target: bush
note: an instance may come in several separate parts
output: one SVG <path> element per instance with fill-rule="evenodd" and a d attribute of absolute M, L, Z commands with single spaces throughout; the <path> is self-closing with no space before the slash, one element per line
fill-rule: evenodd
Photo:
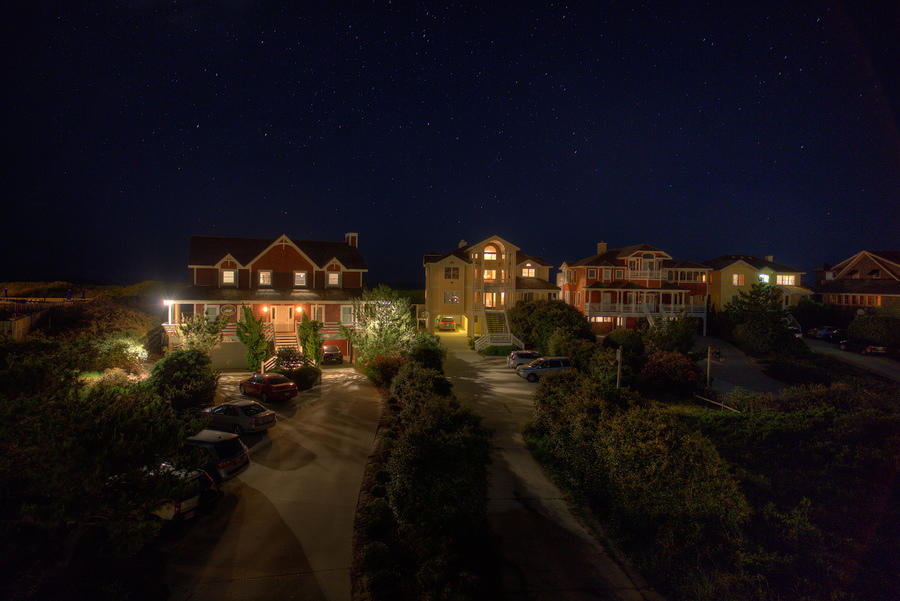
<path fill-rule="evenodd" d="M 600 345 L 596 345 L 593 353 L 590 359 L 587 372 L 595 379 L 599 382 L 611 387 L 615 387 L 618 376 L 618 363 L 615 350 L 611 348 Z M 634 370 L 628 362 L 623 359 L 621 370 L 621 386 L 634 387 L 638 381 Z"/>
<path fill-rule="evenodd" d="M 549 338 L 547 342 L 549 356 L 565 356 L 570 358 L 575 368 L 582 372 L 586 373 L 590 370 L 592 357 L 596 346 L 593 341 L 577 337 L 567 330 L 562 328 L 557 328 Z"/>
<path fill-rule="evenodd" d="M 311 365 L 305 365 L 296 369 L 286 370 L 281 371 L 282 374 L 296 383 L 299 390 L 307 390 L 320 383 L 321 379 L 321 370 Z"/>
<path fill-rule="evenodd" d="M 697 333 L 701 320 L 682 314 L 670 320 L 658 320 L 655 327 L 649 328 L 646 333 L 647 346 L 655 350 L 676 352 L 687 354 L 692 350 L 694 343 L 694 335 Z"/>
<path fill-rule="evenodd" d="M 293 347 L 283 347 L 276 352 L 276 368 L 286 372 L 287 371 L 295 370 L 306 364 L 310 363 L 299 350 Z"/>
<path fill-rule="evenodd" d="M 406 361 L 405 357 L 394 356 L 377 355 L 373 357 L 360 359 L 360 366 L 363 372 L 377 387 L 385 389 L 390 387 L 391 382 L 398 372 L 400 368 Z"/>
<path fill-rule="evenodd" d="M 476 342 L 478 338 L 473 336 L 473 337 L 468 338 L 467 341 L 468 345 L 471 350 L 475 350 L 475 342 Z"/>
<path fill-rule="evenodd" d="M 641 363 L 645 347 L 644 342 L 641 336 L 638 332 L 621 328 L 617 328 L 604 337 L 603 342 L 604 347 L 615 349 L 622 348 L 623 358 L 628 364 L 634 368 L 639 368 Z"/>
<path fill-rule="evenodd" d="M 167 355 L 157 362 L 152 371 L 149 381 L 161 397 L 169 399 L 175 409 L 182 409 L 211 405 L 214 400 L 219 373 L 212 368 L 209 356 L 204 352 L 197 350 L 178 350 Z"/>
<path fill-rule="evenodd" d="M 671 394 L 677 396 L 688 396 L 701 389 L 703 380 L 700 370 L 696 363 L 687 356 L 677 352 L 657 351 L 650 355 L 640 374 L 640 384 L 648 392 L 652 393 Z"/>
<path fill-rule="evenodd" d="M 900 317 L 884 314 L 858 315 L 850 324 L 848 328 L 848 338 L 859 340 L 873 344 L 894 347 L 900 347 Z"/>
<path fill-rule="evenodd" d="M 550 337 L 557 328 L 561 328 L 569 332 L 572 337 L 593 340 L 593 335 L 589 323 L 583 314 L 574 307 L 559 300 L 543 300 L 528 302 L 519 302 L 508 311 L 508 315 L 511 332 L 522 341 L 529 348 L 535 348 L 545 355 L 550 355 L 548 343 Z"/>
<path fill-rule="evenodd" d="M 129 335 L 109 335 L 96 344 L 97 354 L 96 369 L 101 370 L 113 368 L 119 368 L 131 373 L 138 373 L 142 370 L 144 361 L 148 358 L 148 353 L 142 344 L 136 337 Z"/>
<path fill-rule="evenodd" d="M 410 360 L 418 363 L 427 368 L 443 373 L 443 361 L 446 355 L 446 349 L 441 345 L 439 337 L 435 335 L 426 333 L 420 333 L 415 336 L 411 342 L 409 351 L 407 356 Z"/>
<path fill-rule="evenodd" d="M 443 397 L 451 396 L 452 385 L 441 373 L 433 369 L 428 369 L 415 362 L 409 362 L 402 366 L 393 380 L 390 390 L 392 397 L 397 398 L 405 412 L 412 412 L 417 411 L 425 399 L 435 395 Z"/>

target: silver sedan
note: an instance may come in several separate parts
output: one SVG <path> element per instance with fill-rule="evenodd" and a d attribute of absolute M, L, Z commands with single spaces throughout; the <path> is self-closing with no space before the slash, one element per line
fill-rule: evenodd
<path fill-rule="evenodd" d="M 210 427 L 240 434 L 246 432 L 255 432 L 265 430 L 276 424 L 277 419 L 275 412 L 266 408 L 258 402 L 250 400 L 238 400 L 227 402 L 207 410 L 211 418 Z"/>

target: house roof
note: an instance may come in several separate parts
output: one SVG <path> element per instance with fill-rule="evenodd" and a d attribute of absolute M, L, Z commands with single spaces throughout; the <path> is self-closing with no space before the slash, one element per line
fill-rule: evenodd
<path fill-rule="evenodd" d="M 775 272 L 802 273 L 801 270 L 749 255 L 727 254 L 705 261 L 704 264 L 716 270 L 720 270 L 737 262 L 742 261 L 750 265 L 756 269 L 768 268 Z"/>
<path fill-rule="evenodd" d="M 233 237 L 191 236 L 188 265 L 214 265 L 227 255 L 232 255 L 241 266 L 246 266 L 278 238 L 247 238 Z M 334 257 L 347 269 L 367 270 L 367 266 L 358 249 L 350 246 L 345 242 L 302 240 L 290 240 L 319 267 L 323 267 Z"/>
<path fill-rule="evenodd" d="M 705 269 L 707 270 L 712 269 L 707 265 L 691 261 L 678 261 L 668 260 L 663 262 L 663 267 L 671 269 Z"/>
<path fill-rule="evenodd" d="M 594 266 L 622 266 L 621 260 L 634 254 L 642 251 L 663 253 L 668 257 L 669 255 L 662 250 L 645 243 L 641 243 L 620 248 L 610 249 L 605 252 L 581 259 L 569 264 L 570 267 Z"/>
<path fill-rule="evenodd" d="M 519 252 L 517 255 L 517 265 L 530 261 L 531 262 L 539 265 L 549 267 L 553 265 L 547 261 L 542 257 L 538 257 L 529 255 Z"/>
<path fill-rule="evenodd" d="M 423 262 L 424 264 L 435 263 L 439 262 L 451 256 L 453 256 L 461 260 L 466 263 L 471 263 L 467 250 L 471 246 L 465 246 L 450 252 L 442 253 L 428 253 L 424 255 Z"/>
<path fill-rule="evenodd" d="M 558 291 L 560 288 L 546 280 L 535 277 L 528 277 L 516 276 L 516 290 L 551 290 Z"/>
<path fill-rule="evenodd" d="M 301 289 L 287 290 L 223 288 L 199 286 L 190 286 L 176 292 L 170 299 L 176 301 L 223 302 L 239 304 L 243 301 L 248 303 L 275 302 L 297 303 L 304 302 L 330 302 L 347 301 L 361 296 L 362 289 L 332 288 L 320 289 Z"/>

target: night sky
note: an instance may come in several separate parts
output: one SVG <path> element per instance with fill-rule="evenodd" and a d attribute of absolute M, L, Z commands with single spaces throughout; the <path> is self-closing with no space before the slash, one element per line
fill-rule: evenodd
<path fill-rule="evenodd" d="M 422 255 L 497 234 L 554 264 L 591 255 L 600 239 L 614 246 L 644 242 L 660 247 L 677 259 L 704 260 L 724 253 L 773 254 L 777 261 L 809 271 L 823 261 L 834 263 L 863 248 L 900 248 L 900 2 L 828 4 L 732 2 L 703 4 L 617 2 L 601 8 L 553 3 L 542 8 L 356 3 L 349 9 L 309 9 L 264 2 L 23 2 L 4 9 L 6 190 L 1 279 L 131 283 L 145 279 L 183 280 L 192 234 L 342 240 L 346 231 L 360 232 L 360 248 L 370 267 L 369 282 L 423 283 Z"/>

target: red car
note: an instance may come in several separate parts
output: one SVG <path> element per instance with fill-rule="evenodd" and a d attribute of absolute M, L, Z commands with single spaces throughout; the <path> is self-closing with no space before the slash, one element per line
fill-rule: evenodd
<path fill-rule="evenodd" d="M 240 382 L 239 389 L 242 395 L 258 396 L 263 403 L 269 400 L 287 400 L 292 398 L 298 394 L 298 387 L 294 382 L 282 375 L 278 374 L 255 374 L 249 378 Z"/>

